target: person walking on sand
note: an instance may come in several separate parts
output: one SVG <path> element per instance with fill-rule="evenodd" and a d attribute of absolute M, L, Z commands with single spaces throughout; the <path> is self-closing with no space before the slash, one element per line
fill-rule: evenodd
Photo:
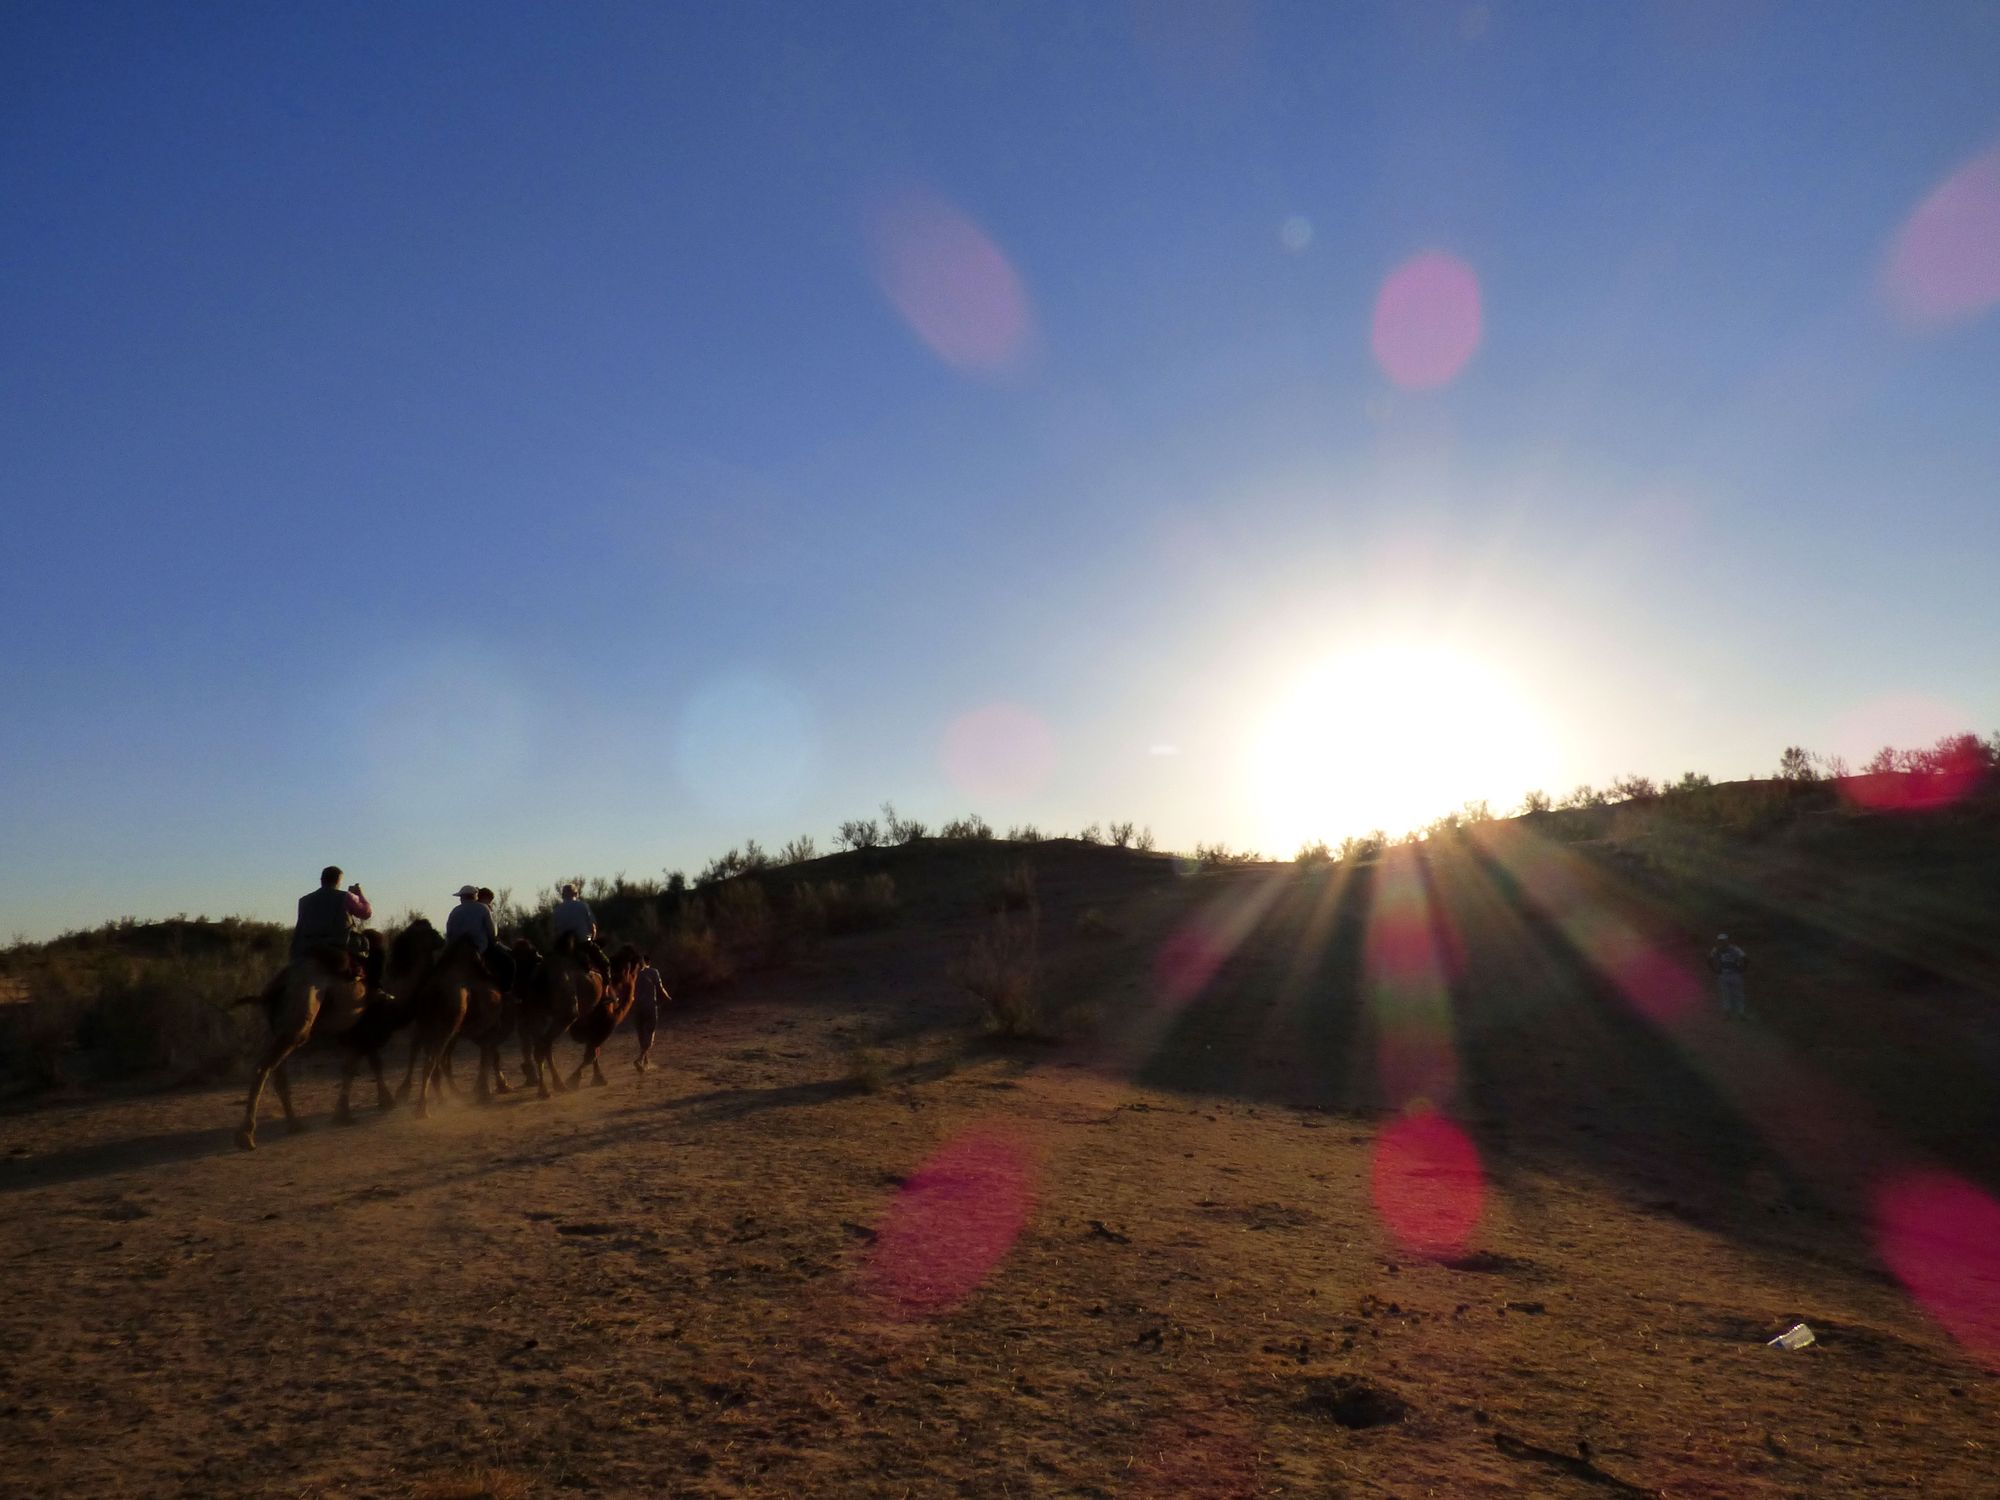
<path fill-rule="evenodd" d="M 1749 1019 L 1744 981 L 1749 960 L 1743 949 L 1732 942 L 1727 933 L 1720 933 L 1708 956 L 1709 964 L 1716 974 L 1722 1014 L 1727 1019 Z"/>
<path fill-rule="evenodd" d="M 634 1065 L 642 1073 L 648 1069 L 660 1011 L 671 998 L 666 990 L 660 975 L 649 956 L 642 955 L 640 968 L 635 981 L 633 1017 L 635 1030 L 639 1044 L 639 1052 Z"/>

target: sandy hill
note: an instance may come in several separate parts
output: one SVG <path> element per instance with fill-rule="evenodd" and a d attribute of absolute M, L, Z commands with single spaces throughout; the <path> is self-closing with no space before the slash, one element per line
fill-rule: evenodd
<path fill-rule="evenodd" d="M 673 1010 L 660 1073 L 636 1077 L 614 1041 L 611 1087 L 332 1130 L 324 1071 L 296 1085 L 312 1130 L 236 1154 L 230 1086 L 57 1092 L 0 1117 L 10 1297 L 0 1302 L 0 1450 L 18 1495 L 896 1495 L 1992 1495 L 2000 1338 L 1994 801 L 1870 811 L 1826 792 L 1716 790 L 1709 802 L 1493 822 L 1333 867 L 1215 867 L 1070 842 L 860 850 L 759 879 L 760 895 L 703 898 L 730 974 Z M 1025 965 L 1032 950 L 1040 1037 L 999 1039 L 963 981 L 980 953 Z M 796 887 L 890 878 L 895 907 L 883 923 L 796 925 Z M 1747 1023 L 1717 1014 L 1703 957 L 1719 929 L 1750 952 Z M 607 924 L 665 946 L 688 911 L 639 892 L 601 903 Z M 1818 1342 L 1790 1353 L 1764 1341 L 1802 1320 Z"/>

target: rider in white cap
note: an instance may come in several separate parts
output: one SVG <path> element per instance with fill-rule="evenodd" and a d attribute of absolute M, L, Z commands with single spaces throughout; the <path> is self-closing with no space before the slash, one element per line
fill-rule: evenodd
<path fill-rule="evenodd" d="M 477 899 L 477 888 L 470 884 L 461 886 L 456 893 L 459 903 L 448 916 L 444 932 L 447 944 L 463 937 L 470 943 L 475 953 L 483 955 L 488 947 L 497 940 L 497 931 L 492 910 Z"/>

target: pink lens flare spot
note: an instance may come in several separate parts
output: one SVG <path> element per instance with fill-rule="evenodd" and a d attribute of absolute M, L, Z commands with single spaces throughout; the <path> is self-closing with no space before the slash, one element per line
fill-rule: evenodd
<path fill-rule="evenodd" d="M 1896 236 L 1883 275 L 1884 291 L 1893 310 L 1909 327 L 1935 329 L 1984 313 L 2000 301 L 2000 146 L 1995 146 L 1958 168 L 1915 208 Z"/>
<path fill-rule="evenodd" d="M 1413 1252 L 1434 1256 L 1454 1255 L 1464 1248 L 1481 1217 L 1486 1186 L 1476 1147 L 1464 1130 L 1437 1113 L 1410 1114 L 1386 1128 L 1376 1142 L 1371 1185 L 1374 1207 L 1397 1244 Z"/>
<path fill-rule="evenodd" d="M 895 201 L 875 216 L 871 235 L 875 274 L 885 297 L 918 338 L 945 363 L 967 373 L 1000 374 L 1019 366 L 1032 342 L 1034 318 L 1026 287 L 1010 261 L 984 230 L 954 206 L 930 194 L 915 193 Z"/>
<path fill-rule="evenodd" d="M 1446 251 L 1426 251 L 1400 264 L 1384 280 L 1374 307 L 1370 342 L 1376 359 L 1393 383 L 1408 390 L 1430 390 L 1448 385 L 1459 376 L 1478 349 L 1484 332 L 1480 281 L 1470 265 Z"/>
<path fill-rule="evenodd" d="M 918 1316 L 954 1306 L 972 1293 L 999 1264 L 1017 1240 L 1032 1210 L 1033 1172 L 1027 1156 L 1012 1141 L 998 1134 L 975 1132 L 945 1144 L 907 1178 L 880 1223 L 864 1280 L 905 1315 Z"/>
<path fill-rule="evenodd" d="M 1607 936 L 1590 955 L 1627 1001 L 1653 1023 L 1665 1025 L 1680 1022 L 1699 1009 L 1706 987 L 1691 971 L 1660 951 L 1636 933 L 1620 932 Z"/>
<path fill-rule="evenodd" d="M 1029 797 L 1041 790 L 1054 770 L 1057 758 L 1054 734 L 1043 719 L 1027 707 L 1009 703 L 995 703 L 970 711 L 952 722 L 945 732 L 943 751 L 944 768 L 954 785 L 968 796 L 1006 800 Z"/>
<path fill-rule="evenodd" d="M 1171 1002 L 1177 1004 L 1187 1002 L 1206 988 L 1228 956 L 1231 946 L 1221 934 L 1197 919 L 1171 934 L 1158 951 L 1154 964 L 1156 987 Z"/>
<path fill-rule="evenodd" d="M 1966 1180 L 1941 1170 L 1914 1171 L 1881 1185 L 1874 1198 L 1877 1252 L 1903 1286 L 1962 1346 L 1993 1369 L 2000 1372 L 2000 1203 Z"/>
<path fill-rule="evenodd" d="M 1987 776 L 1987 764 L 1976 742 L 1916 753 L 1911 769 L 1867 772 L 1840 782 L 1841 794 L 1854 805 L 1877 811 L 1913 811 L 1950 806 L 1976 791 Z"/>

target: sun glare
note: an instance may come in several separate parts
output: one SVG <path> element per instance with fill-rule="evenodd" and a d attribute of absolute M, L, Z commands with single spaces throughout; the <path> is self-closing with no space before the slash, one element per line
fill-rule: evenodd
<path fill-rule="evenodd" d="M 1551 757 L 1545 733 L 1525 699 L 1501 674 L 1455 649 L 1433 645 L 1387 644 L 1342 653 L 1309 670 L 1276 707 L 1254 747 L 1253 772 L 1263 836 L 1280 857 L 1312 838 L 1338 839 L 1380 829 L 1396 837 L 1472 800 L 1488 799 L 1499 814 L 1548 773 Z"/>

